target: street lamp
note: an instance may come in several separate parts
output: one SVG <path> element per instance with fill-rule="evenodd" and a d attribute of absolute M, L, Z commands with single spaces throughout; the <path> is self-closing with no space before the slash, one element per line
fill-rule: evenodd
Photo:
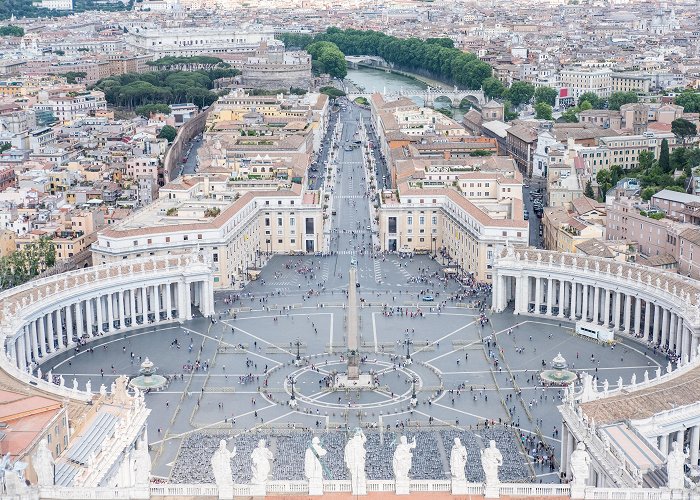
<path fill-rule="evenodd" d="M 297 350 L 295 364 L 298 366 L 300 364 L 301 360 L 300 353 L 300 349 L 301 343 L 299 339 L 298 338 L 294 344 L 296 346 Z"/>
<path fill-rule="evenodd" d="M 406 347 L 406 357 L 405 355 L 406 364 L 411 364 L 412 362 L 411 356 L 410 353 L 410 345 L 413 343 L 408 336 L 408 334 L 406 334 L 406 336 L 404 340 L 404 343 Z"/>
<path fill-rule="evenodd" d="M 416 384 L 417 380 L 414 376 L 411 381 L 412 383 L 412 393 L 410 401 L 411 406 L 415 407 L 417 405 Z"/>
<path fill-rule="evenodd" d="M 289 403 L 290 408 L 291 407 L 295 407 L 297 404 L 295 394 L 294 385 L 295 387 L 295 382 L 294 377 L 290 375 L 288 378 L 289 381 L 291 386 L 291 395 Z"/>

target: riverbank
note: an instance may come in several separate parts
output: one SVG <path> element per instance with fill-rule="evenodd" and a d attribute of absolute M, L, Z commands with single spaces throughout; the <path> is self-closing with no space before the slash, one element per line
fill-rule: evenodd
<path fill-rule="evenodd" d="M 427 86 L 435 88 L 448 88 L 453 87 L 446 83 L 413 73 L 401 70 L 384 68 L 378 68 L 374 66 L 358 63 L 358 66 L 379 70 L 392 73 L 406 77 L 415 80 L 424 84 Z"/>

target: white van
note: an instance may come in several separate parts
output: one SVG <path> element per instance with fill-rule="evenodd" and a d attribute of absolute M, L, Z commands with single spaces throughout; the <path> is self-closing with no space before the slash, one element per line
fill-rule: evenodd
<path fill-rule="evenodd" d="M 614 342 L 614 333 L 612 329 L 603 325 L 600 325 L 584 321 L 578 321 L 576 324 L 576 333 L 579 335 L 591 338 L 601 343 L 610 343 Z"/>

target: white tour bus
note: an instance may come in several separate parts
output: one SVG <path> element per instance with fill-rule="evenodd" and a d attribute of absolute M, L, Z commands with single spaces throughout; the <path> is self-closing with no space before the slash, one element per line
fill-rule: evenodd
<path fill-rule="evenodd" d="M 576 324 L 576 334 L 588 337 L 603 343 L 612 343 L 614 340 L 614 333 L 612 329 L 603 325 L 582 321 L 578 321 Z"/>

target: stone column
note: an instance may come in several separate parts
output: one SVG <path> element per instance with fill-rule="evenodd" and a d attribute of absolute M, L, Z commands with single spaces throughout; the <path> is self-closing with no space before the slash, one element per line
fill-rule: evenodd
<path fill-rule="evenodd" d="M 148 322 L 149 308 L 148 303 L 147 288 L 148 287 L 144 286 L 140 288 L 141 293 L 142 311 L 142 324 L 147 326 Z"/>
<path fill-rule="evenodd" d="M 558 280 L 559 289 L 558 310 L 558 318 L 564 318 L 565 300 L 565 295 L 566 281 Z"/>
<path fill-rule="evenodd" d="M 676 314 L 669 311 L 668 314 L 668 342 L 669 348 L 676 348 L 679 354 L 680 352 L 680 338 L 677 337 L 676 332 Z M 667 317 L 664 317 L 665 322 Z"/>
<path fill-rule="evenodd" d="M 185 306 L 185 288 L 188 287 L 187 283 L 182 282 L 178 282 L 176 287 L 177 295 L 177 306 L 178 320 L 183 321 L 187 319 L 188 313 L 187 309 Z"/>
<path fill-rule="evenodd" d="M 604 288 L 605 297 L 604 298 L 604 311 L 603 326 L 608 327 L 610 323 L 611 311 L 611 291 Z"/>
<path fill-rule="evenodd" d="M 162 304 L 160 286 L 159 284 L 153 287 L 153 294 L 154 298 L 153 302 L 155 311 L 155 321 L 160 323 L 161 319 L 161 310 Z"/>
<path fill-rule="evenodd" d="M 635 310 L 634 327 L 634 331 L 635 335 L 639 335 L 641 333 L 640 329 L 641 325 L 641 300 L 639 297 L 635 297 Z"/>
<path fill-rule="evenodd" d="M 82 301 L 78 301 L 75 305 L 76 309 L 76 336 L 81 340 L 85 332 L 84 328 L 83 315 L 83 305 Z"/>
<path fill-rule="evenodd" d="M 73 346 L 74 344 L 73 338 L 74 334 L 73 319 L 72 309 L 72 305 L 67 305 L 65 310 L 67 337 L 68 346 Z"/>
<path fill-rule="evenodd" d="M 645 306 L 644 325 L 644 339 L 649 341 L 649 336 L 651 329 L 651 316 L 652 304 L 647 300 L 644 301 Z"/>
<path fill-rule="evenodd" d="M 664 434 L 660 436 L 660 440 L 659 449 L 663 455 L 667 455 L 669 450 L 669 442 L 668 435 Z"/>
<path fill-rule="evenodd" d="M 570 306 L 570 314 L 569 319 L 576 322 L 577 316 L 577 304 L 578 286 L 576 282 L 572 281 L 571 284 L 570 301 L 571 299 Z"/>
<path fill-rule="evenodd" d="M 546 314 L 549 316 L 553 315 L 552 314 L 553 302 L 553 283 L 554 283 L 552 278 L 548 278 L 547 283 L 547 305 Z"/>
<path fill-rule="evenodd" d="M 104 296 L 100 295 L 96 297 L 97 320 L 98 326 L 97 330 L 98 334 L 100 333 L 104 333 L 104 328 L 103 305 L 103 297 Z"/>
<path fill-rule="evenodd" d="M 678 322 L 677 331 L 682 340 L 681 341 L 681 345 L 682 347 L 679 355 L 683 356 L 687 355 L 690 360 L 690 353 L 688 352 L 690 349 L 690 335 L 688 329 L 684 327 L 682 322 L 682 318 L 678 317 Z"/>
<path fill-rule="evenodd" d="M 94 323 L 94 314 L 93 309 L 92 298 L 88 298 L 85 302 L 86 322 L 86 327 L 89 337 L 94 337 L 94 331 L 93 327 Z"/>
<path fill-rule="evenodd" d="M 184 290 L 184 304 L 186 315 L 186 320 L 192 320 L 192 305 L 191 294 L 190 283 L 185 283 Z"/>
<path fill-rule="evenodd" d="M 167 311 L 166 312 L 166 317 L 169 321 L 172 317 L 172 298 L 171 294 L 172 292 L 171 287 L 171 283 L 166 283 L 164 288 L 165 294 L 165 299 Z"/>
<path fill-rule="evenodd" d="M 562 425 L 561 444 L 560 467 L 560 473 L 566 472 L 568 466 L 568 462 L 570 450 L 568 448 L 568 440 L 570 432 L 567 425 Z"/>
<path fill-rule="evenodd" d="M 112 292 L 111 292 L 106 295 L 107 303 L 107 318 L 108 328 L 110 332 L 114 332 L 114 319 L 115 321 L 114 312 L 114 303 L 113 305 L 114 296 Z"/>
<path fill-rule="evenodd" d="M 622 309 L 622 296 L 621 292 L 617 291 L 616 293 L 615 306 L 614 331 L 620 331 L 620 321 Z"/>
<path fill-rule="evenodd" d="M 117 293 L 117 317 L 119 320 L 119 328 L 122 329 L 126 327 L 125 323 L 126 313 L 126 302 L 125 297 L 126 291 L 122 290 Z"/>
<path fill-rule="evenodd" d="M 670 313 L 668 309 L 662 309 L 662 313 L 661 315 L 662 319 L 661 336 L 661 344 L 664 346 L 668 345 L 669 333 Z"/>
<path fill-rule="evenodd" d="M 600 292 L 601 288 L 596 285 L 594 289 L 594 297 L 593 318 L 593 322 L 598 325 L 600 321 Z"/>
<path fill-rule="evenodd" d="M 46 317 L 42 316 L 38 320 L 38 348 L 40 357 L 44 357 L 46 353 L 46 344 L 45 325 L 44 321 Z M 38 362 L 38 357 L 34 359 Z"/>
<path fill-rule="evenodd" d="M 54 352 L 55 348 L 55 334 L 54 315 L 54 311 L 50 311 L 46 316 L 47 320 L 47 352 L 50 353 Z"/>
<path fill-rule="evenodd" d="M 691 428 L 690 439 L 690 465 L 694 466 L 698 466 L 698 459 L 700 444 L 700 426 L 696 425 Z"/>
<path fill-rule="evenodd" d="M 629 334 L 631 329 L 631 303 L 632 297 L 627 294 L 624 297 L 625 301 L 624 314 L 624 318 L 623 329 L 624 333 Z"/>
<path fill-rule="evenodd" d="M 661 312 L 661 308 L 659 304 L 656 304 L 654 309 L 653 328 L 653 341 L 655 344 L 659 342 L 659 333 L 661 326 L 661 318 L 660 320 Z"/>
<path fill-rule="evenodd" d="M 540 310 L 542 294 L 541 291 L 541 280 L 539 277 L 535 277 L 535 299 L 534 303 L 535 307 L 535 314 L 540 314 Z"/>
<path fill-rule="evenodd" d="M 698 343 L 698 338 L 689 329 L 689 334 L 691 337 L 691 352 L 690 359 L 694 359 L 697 355 Z"/>
<path fill-rule="evenodd" d="M 130 306 L 131 324 L 132 328 L 137 326 L 136 317 L 136 289 L 129 289 L 130 302 Z"/>
<path fill-rule="evenodd" d="M 26 350 L 28 355 L 31 349 L 34 359 L 38 360 L 39 356 L 38 348 L 39 340 L 37 328 L 37 320 L 32 320 L 30 323 L 30 327 L 29 336 L 25 337 L 28 341 L 27 345 L 31 348 Z"/>
<path fill-rule="evenodd" d="M 583 283 L 582 288 L 582 320 L 588 323 L 588 313 L 589 299 L 588 295 L 589 289 L 589 285 Z"/>
<path fill-rule="evenodd" d="M 27 367 L 27 354 L 26 345 L 27 337 L 25 333 L 23 333 L 16 339 L 17 347 L 17 356 L 16 363 L 17 361 L 17 366 L 21 371 L 25 372 Z"/>

